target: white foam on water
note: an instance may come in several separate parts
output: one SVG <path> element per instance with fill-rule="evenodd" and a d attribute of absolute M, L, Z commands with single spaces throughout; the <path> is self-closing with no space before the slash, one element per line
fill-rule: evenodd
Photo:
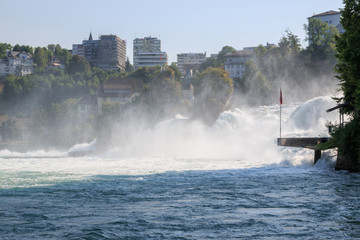
<path fill-rule="evenodd" d="M 84 152 L 95 152 L 96 150 L 96 139 L 93 140 L 93 141 L 89 143 L 85 143 L 77 144 L 71 147 L 68 151 L 69 153 Z"/>
<path fill-rule="evenodd" d="M 57 150 L 50 151 L 40 150 L 25 152 L 17 152 L 15 151 L 13 152 L 6 149 L 4 150 L 0 150 L 0 158 L 48 158 L 65 157 L 67 156 L 67 152 L 55 151 Z"/>

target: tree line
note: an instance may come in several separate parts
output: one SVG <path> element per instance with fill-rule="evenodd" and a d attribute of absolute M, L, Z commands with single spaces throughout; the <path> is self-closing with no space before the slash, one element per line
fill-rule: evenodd
<path fill-rule="evenodd" d="M 65 65 L 68 65 L 72 55 L 68 50 L 63 48 L 58 44 L 50 44 L 46 47 L 37 47 L 34 49 L 33 47 L 26 45 L 22 45 L 16 44 L 15 46 L 11 46 L 11 44 L 5 43 L 0 43 L 0 58 L 6 57 L 6 50 L 9 50 L 21 52 L 25 52 L 31 54 L 33 57 L 34 63 L 38 71 L 42 71 L 46 68 L 47 64 L 55 58 Z"/>
<path fill-rule="evenodd" d="M 360 117 L 359 113 L 360 107 L 360 27 L 360 5 L 359 1 L 353 0 L 344 0 L 343 2 L 345 7 L 341 11 L 341 24 L 346 31 L 336 38 L 336 46 L 338 63 L 336 65 L 335 69 L 343 95 L 341 98 L 336 99 L 341 108 L 340 109 L 341 113 L 346 114 L 349 118 L 349 122 L 342 126 L 333 124 L 334 131 L 332 133 L 332 138 L 323 148 L 337 148 L 339 153 L 340 158 L 344 163 L 344 169 L 360 172 Z"/>

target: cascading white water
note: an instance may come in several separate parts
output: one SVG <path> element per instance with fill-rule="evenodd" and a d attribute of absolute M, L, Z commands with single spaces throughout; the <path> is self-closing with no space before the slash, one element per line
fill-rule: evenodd
<path fill-rule="evenodd" d="M 12 172 L 34 172 L 67 174 L 80 176 L 88 176 L 101 174 L 112 175 L 133 175 L 159 173 L 168 171 L 201 170 L 236 169 L 256 167 L 285 163 L 292 165 L 296 165 L 305 163 L 309 165 L 313 160 L 313 152 L 309 150 L 277 147 L 276 139 L 279 135 L 279 105 L 253 108 L 235 109 L 223 112 L 214 125 L 210 128 L 181 116 L 159 123 L 152 129 L 145 131 L 133 131 L 128 141 L 105 152 L 94 156 L 86 156 L 77 158 L 67 157 L 67 153 L 37 151 L 23 154 L 6 151 L 0 151 L 0 161 L 1 171 Z M 330 97 L 319 97 L 302 104 L 283 105 L 283 136 L 327 136 L 326 121 L 336 121 L 337 113 L 328 114 L 324 111 L 336 104 Z M 96 141 L 73 146 L 69 151 L 85 151 L 94 149 Z"/>

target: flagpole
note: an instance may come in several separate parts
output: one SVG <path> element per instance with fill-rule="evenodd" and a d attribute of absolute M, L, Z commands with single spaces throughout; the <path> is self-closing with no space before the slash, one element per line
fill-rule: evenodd
<path fill-rule="evenodd" d="M 280 102 L 280 140 L 281 138 L 281 115 L 282 105 Z"/>
<path fill-rule="evenodd" d="M 282 106 L 282 91 L 280 87 L 280 100 L 279 98 L 280 106 L 280 141 L 281 139 L 281 129 L 282 131 L 281 126 L 281 120 Z"/>

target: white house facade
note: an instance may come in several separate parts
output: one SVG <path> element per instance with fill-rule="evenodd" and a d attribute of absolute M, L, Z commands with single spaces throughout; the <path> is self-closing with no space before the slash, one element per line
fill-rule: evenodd
<path fill-rule="evenodd" d="M 16 76 L 22 76 L 30 74 L 34 73 L 33 72 L 33 58 L 31 54 L 25 52 L 7 51 L 6 57 L 2 59 L 0 59 L 0 75 L 1 77 L 5 77 L 11 74 L 15 75 Z"/>
<path fill-rule="evenodd" d="M 340 22 L 341 13 L 339 12 L 330 10 L 330 11 L 325 12 L 313 15 L 313 16 L 309 18 L 313 18 L 321 20 L 321 21 L 326 23 L 329 25 L 335 26 L 339 31 L 341 33 L 345 32 Z"/>
<path fill-rule="evenodd" d="M 240 50 L 235 53 L 226 55 L 225 58 L 225 62 L 224 67 L 225 65 L 225 69 L 229 74 L 230 78 L 242 78 L 243 74 L 245 70 L 245 65 L 247 61 L 249 61 L 252 56 L 253 56 L 254 52 L 253 50 Z"/>

